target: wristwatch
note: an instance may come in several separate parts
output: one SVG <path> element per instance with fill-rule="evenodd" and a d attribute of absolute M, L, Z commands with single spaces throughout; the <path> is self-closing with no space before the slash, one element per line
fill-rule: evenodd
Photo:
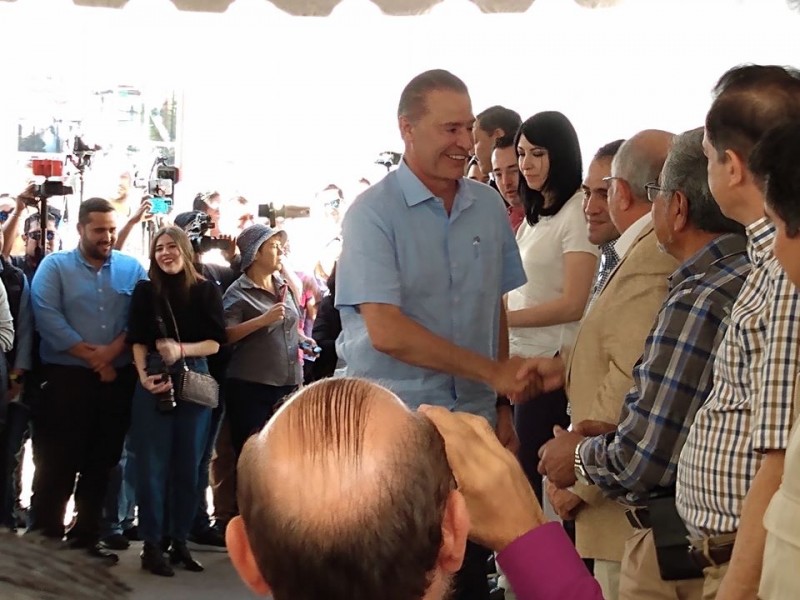
<path fill-rule="evenodd" d="M 574 470 L 577 481 L 582 484 L 587 485 L 593 485 L 593 481 L 589 477 L 583 463 L 580 452 L 583 441 L 576 446 L 574 456 Z"/>

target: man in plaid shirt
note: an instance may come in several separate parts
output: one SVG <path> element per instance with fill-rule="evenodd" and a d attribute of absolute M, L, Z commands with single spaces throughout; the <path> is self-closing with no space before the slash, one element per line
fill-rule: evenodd
<path fill-rule="evenodd" d="M 750 269 L 742 226 L 722 215 L 708 187 L 702 144 L 702 127 L 676 137 L 659 181 L 647 185 L 659 245 L 682 264 L 669 280 L 669 293 L 646 343 L 644 353 L 633 371 L 634 386 L 625 399 L 619 424 L 578 423 L 574 432 L 559 435 L 541 455 L 549 473 L 554 466 L 565 477 L 554 481 L 558 486 L 571 485 L 576 479 L 575 459 L 580 458 L 585 477 L 609 496 L 626 496 L 629 503 L 640 506 L 653 492 L 674 488 L 678 458 L 695 414 L 711 391 L 714 353 L 726 329 L 730 310 Z M 620 599 L 701 598 L 702 580 L 663 581 L 657 568 L 655 546 L 646 511 L 630 510 L 629 517 L 636 530 L 626 543 L 620 578 Z M 605 430 L 609 433 L 584 439 Z"/>
<path fill-rule="evenodd" d="M 797 390 L 796 380 L 800 365 L 800 296 L 771 252 L 776 229 L 765 216 L 762 183 L 749 169 L 746 162 L 755 144 L 767 131 L 785 122 L 800 119 L 800 76 L 782 67 L 749 66 L 735 68 L 724 75 L 715 89 L 716 97 L 706 119 L 704 150 L 709 159 L 709 185 L 723 213 L 746 226 L 752 269 L 733 308 L 730 325 L 718 351 L 714 369 L 714 387 L 706 403 L 699 409 L 679 461 L 676 504 L 705 567 L 704 597 L 725 600 L 757 597 L 766 534 L 762 522 L 766 508 L 780 484 L 784 469 L 784 458 L 794 417 L 792 404 Z"/>

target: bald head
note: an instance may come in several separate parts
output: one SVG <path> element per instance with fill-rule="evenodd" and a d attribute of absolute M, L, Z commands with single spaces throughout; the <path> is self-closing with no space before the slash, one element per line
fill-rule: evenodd
<path fill-rule="evenodd" d="M 659 130 L 643 130 L 624 142 L 619 149 L 612 162 L 612 176 L 621 178 L 628 182 L 631 194 L 634 200 L 647 203 L 645 184 L 656 181 L 662 169 L 674 138 L 674 134 Z"/>
<path fill-rule="evenodd" d="M 239 505 L 252 552 L 262 575 L 276 600 L 385 598 L 403 600 L 422 598 L 430 584 L 442 540 L 442 523 L 446 501 L 454 486 L 442 439 L 429 420 L 408 410 L 397 397 L 379 386 L 359 379 L 328 379 L 303 389 L 283 406 L 264 429 L 246 443 L 238 467 Z"/>

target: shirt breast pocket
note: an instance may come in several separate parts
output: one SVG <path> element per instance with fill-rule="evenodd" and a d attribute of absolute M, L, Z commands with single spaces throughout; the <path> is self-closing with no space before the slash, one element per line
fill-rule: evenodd
<path fill-rule="evenodd" d="M 470 248 L 466 254 L 468 260 L 464 261 L 464 272 L 460 274 L 463 279 L 465 289 L 475 293 L 494 292 L 499 291 L 499 283 L 502 267 L 498 248 L 476 236 L 473 240 Z"/>

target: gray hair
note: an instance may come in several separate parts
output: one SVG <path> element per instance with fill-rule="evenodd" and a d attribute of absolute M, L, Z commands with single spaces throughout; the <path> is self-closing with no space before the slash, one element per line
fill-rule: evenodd
<path fill-rule="evenodd" d="M 656 181 L 662 169 L 664 162 L 664 151 L 654 150 L 649 146 L 652 140 L 656 138 L 663 140 L 663 136 L 670 135 L 666 132 L 655 130 L 647 130 L 636 135 L 622 143 L 612 161 L 612 175 L 627 181 L 634 199 L 640 202 L 648 202 L 645 186 L 649 183 Z M 665 147 L 661 141 L 661 147 Z"/>
<path fill-rule="evenodd" d="M 661 174 L 661 187 L 666 190 L 680 191 L 686 196 L 689 210 L 689 220 L 694 228 L 711 233 L 743 233 L 744 229 L 740 224 L 724 216 L 712 195 L 708 184 L 707 159 L 703 151 L 702 142 L 704 129 L 700 127 L 683 133 L 675 137 Z"/>

